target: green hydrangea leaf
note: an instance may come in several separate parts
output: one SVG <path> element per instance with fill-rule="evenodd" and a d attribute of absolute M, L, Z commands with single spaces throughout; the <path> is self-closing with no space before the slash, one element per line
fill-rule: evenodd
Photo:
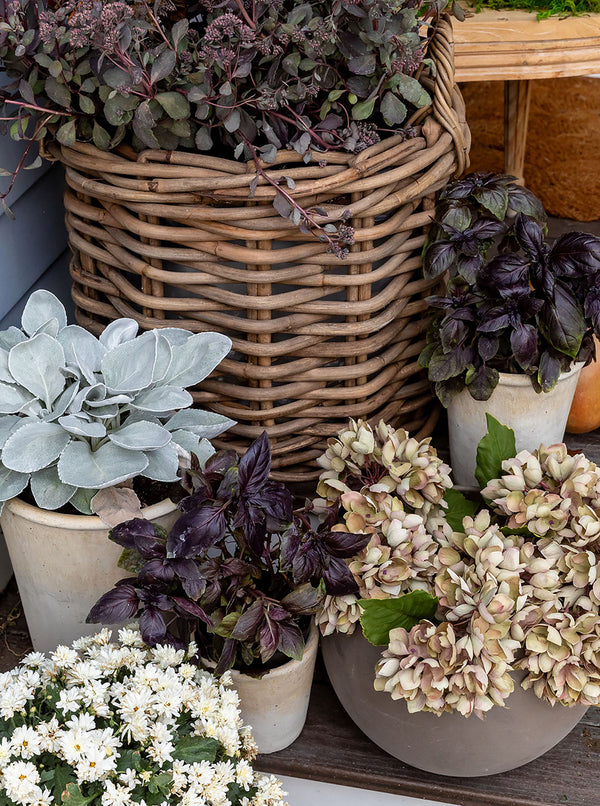
<path fill-rule="evenodd" d="M 421 590 L 416 590 L 397 598 L 358 600 L 362 611 L 360 620 L 365 638 L 371 643 L 377 646 L 387 646 L 389 642 L 389 634 L 391 630 L 400 627 L 409 630 L 422 619 L 434 619 L 438 604 L 438 599 Z"/>
<path fill-rule="evenodd" d="M 507 459 L 513 458 L 516 454 L 515 436 L 513 430 L 502 424 L 486 411 L 487 433 L 478 443 L 475 476 L 482 489 L 492 480 L 500 476 L 502 472 L 502 462 Z"/>

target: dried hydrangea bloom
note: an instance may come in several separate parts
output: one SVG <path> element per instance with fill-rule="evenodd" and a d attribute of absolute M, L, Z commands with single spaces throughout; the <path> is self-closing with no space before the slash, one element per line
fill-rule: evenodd
<path fill-rule="evenodd" d="M 356 596 L 352 594 L 342 596 L 326 596 L 321 606 L 316 615 L 316 622 L 323 636 L 330 635 L 335 632 L 339 632 L 350 635 L 354 632 L 356 625 L 360 618 L 361 610 Z"/>
<path fill-rule="evenodd" d="M 600 675 L 597 663 L 600 655 L 600 636 L 598 632 L 598 619 L 596 613 L 586 613 L 576 618 L 571 614 L 554 610 L 545 614 L 543 622 L 533 627 L 528 633 L 525 640 L 526 655 L 515 663 L 515 667 L 527 673 L 522 685 L 525 689 L 532 688 L 537 696 L 553 704 L 559 702 L 564 705 L 597 705 L 600 701 Z"/>
<path fill-rule="evenodd" d="M 336 438 L 328 440 L 328 449 L 317 461 L 323 469 L 317 489 L 317 494 L 330 503 L 338 499 L 341 494 L 354 490 L 362 491 L 366 488 L 372 492 L 393 494 L 400 498 L 409 508 L 427 513 L 440 506 L 446 490 L 452 486 L 449 474 L 451 469 L 438 457 L 428 438 L 418 442 L 402 429 L 397 430 L 381 421 L 375 430 L 363 420 L 356 421 L 351 419 L 347 428 L 341 430 Z"/>
<path fill-rule="evenodd" d="M 420 580 L 426 582 L 432 577 L 435 571 L 434 559 L 440 546 L 427 532 L 422 518 L 417 513 L 408 513 L 401 509 L 394 509 L 383 523 L 379 532 L 374 534 L 367 546 L 348 564 L 358 585 L 361 598 L 383 598 L 396 597 L 417 587 L 427 587 L 432 590 L 432 585 L 414 585 L 413 581 Z"/>
<path fill-rule="evenodd" d="M 475 651 L 472 638 L 468 633 L 458 634 L 455 627 L 447 621 L 437 625 L 425 619 L 408 632 L 401 627 L 390 631 L 390 643 L 376 667 L 375 690 L 390 692 L 393 699 L 405 698 L 409 712 L 426 711 L 440 715 L 445 711 L 457 711 L 467 717 L 474 713 L 481 716 L 495 704 L 502 705 L 514 687 L 507 661 L 495 659 L 488 654 L 485 645 L 479 645 L 479 653 Z"/>

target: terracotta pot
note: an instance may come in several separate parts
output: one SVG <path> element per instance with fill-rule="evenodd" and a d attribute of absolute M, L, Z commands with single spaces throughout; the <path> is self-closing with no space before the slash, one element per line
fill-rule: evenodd
<path fill-rule="evenodd" d="M 261 678 L 251 677 L 236 670 L 231 671 L 233 683 L 240 697 L 243 723 L 250 725 L 260 753 L 264 754 L 279 751 L 293 743 L 302 731 L 306 718 L 318 646 L 318 630 L 313 622 L 301 661 L 293 660 L 268 672 Z"/>
<path fill-rule="evenodd" d="M 70 645 L 76 638 L 96 632 L 102 625 L 86 624 L 85 620 L 94 603 L 120 579 L 131 575 L 117 566 L 123 548 L 108 540 L 108 528 L 98 516 L 71 515 L 40 509 L 16 498 L 6 502 L 0 521 L 4 532 L 34 649 L 43 652 L 51 651 L 59 644 Z M 168 530 L 180 514 L 174 503 L 167 499 L 143 510 L 144 518 L 157 521 Z"/>
<path fill-rule="evenodd" d="M 567 432 L 576 434 L 587 433 L 600 427 L 600 361 L 599 340 L 594 335 L 595 351 L 595 359 L 581 370 L 571 407 L 566 428 Z"/>
<path fill-rule="evenodd" d="M 451 463 L 455 484 L 467 486 L 478 486 L 474 475 L 478 443 L 487 430 L 485 413 L 490 413 L 500 422 L 512 428 L 515 433 L 517 451 L 537 449 L 542 444 L 547 446 L 563 441 L 569 411 L 582 366 L 581 362 L 562 375 L 554 389 L 546 393 L 536 393 L 528 376 L 515 374 L 501 373 L 499 382 L 488 401 L 478 401 L 472 398 L 467 388 L 456 396 L 448 407 L 448 419 Z"/>
<path fill-rule="evenodd" d="M 522 689 L 515 674 L 515 691 L 509 696 L 507 708 L 495 706 L 481 719 L 474 716 L 466 718 L 456 713 L 444 713 L 439 717 L 431 713 L 409 713 L 404 700 L 393 700 L 388 693 L 373 690 L 374 669 L 382 648 L 371 646 L 358 630 L 351 636 L 336 634 L 323 638 L 322 651 L 329 678 L 342 705 L 359 728 L 377 745 L 395 757 L 415 767 L 441 775 L 475 777 L 499 773 L 524 765 L 546 752 L 570 732 L 587 710 L 585 706 L 553 707 L 536 697 L 532 691 Z"/>

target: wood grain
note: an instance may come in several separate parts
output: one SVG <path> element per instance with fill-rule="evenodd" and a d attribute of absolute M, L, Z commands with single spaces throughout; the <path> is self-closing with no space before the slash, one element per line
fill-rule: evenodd
<path fill-rule="evenodd" d="M 518 10 L 497 11 L 486 9 L 476 14 L 470 9 L 466 9 L 468 16 L 463 22 L 453 19 L 456 77 L 457 81 L 512 80 L 585 75 L 600 71 L 600 14 L 562 18 L 555 17 L 538 21 L 536 14 Z"/>
<path fill-rule="evenodd" d="M 279 775 L 286 775 L 452 803 L 464 806 L 558 806 L 564 804 L 575 806 L 599 806 L 597 778 L 600 760 L 600 709 L 592 708 L 566 739 L 539 759 L 516 770 L 499 775 L 476 778 L 454 778 L 438 776 L 409 767 L 381 750 L 362 734 L 346 714 L 328 682 L 322 678 L 314 682 L 307 723 L 298 741 L 284 751 L 259 758 L 256 763 L 257 768 Z"/>

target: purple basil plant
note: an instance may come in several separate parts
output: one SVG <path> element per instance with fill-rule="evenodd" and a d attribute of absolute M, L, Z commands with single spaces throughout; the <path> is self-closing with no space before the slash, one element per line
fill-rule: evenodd
<path fill-rule="evenodd" d="M 356 584 L 345 561 L 366 546 L 370 535 L 331 531 L 338 518 L 336 506 L 317 525 L 308 505 L 294 512 L 291 494 L 282 483 L 270 480 L 271 448 L 265 432 L 239 460 L 234 451 L 221 451 L 210 458 L 203 470 L 195 461 L 181 480 L 188 495 L 178 504 L 183 513 L 168 534 L 160 526 L 138 518 L 115 526 L 109 538 L 124 548 L 124 560 L 138 575 L 122 580 L 96 603 L 88 617 L 89 622 L 115 623 L 138 617 L 143 639 L 150 645 L 168 643 L 181 647 L 193 637 L 197 642 L 202 656 L 215 662 L 217 674 L 233 667 L 249 671 L 302 656 L 310 619 L 326 594 L 341 595 L 357 592 Z"/>
<path fill-rule="evenodd" d="M 465 386 L 475 400 L 488 400 L 498 382 L 500 372 L 527 374 L 537 392 L 552 390 L 562 372 L 568 371 L 576 361 L 589 362 L 593 356 L 593 334 L 600 335 L 600 237 L 578 232 L 563 234 L 551 247 L 546 241 L 545 215 L 541 204 L 531 192 L 513 183 L 514 177 L 477 172 L 448 186 L 441 194 L 432 231 L 424 252 L 424 271 L 428 278 L 449 274 L 445 295 L 431 296 L 428 303 L 437 311 L 429 328 L 427 344 L 419 358 L 444 406 Z"/>

